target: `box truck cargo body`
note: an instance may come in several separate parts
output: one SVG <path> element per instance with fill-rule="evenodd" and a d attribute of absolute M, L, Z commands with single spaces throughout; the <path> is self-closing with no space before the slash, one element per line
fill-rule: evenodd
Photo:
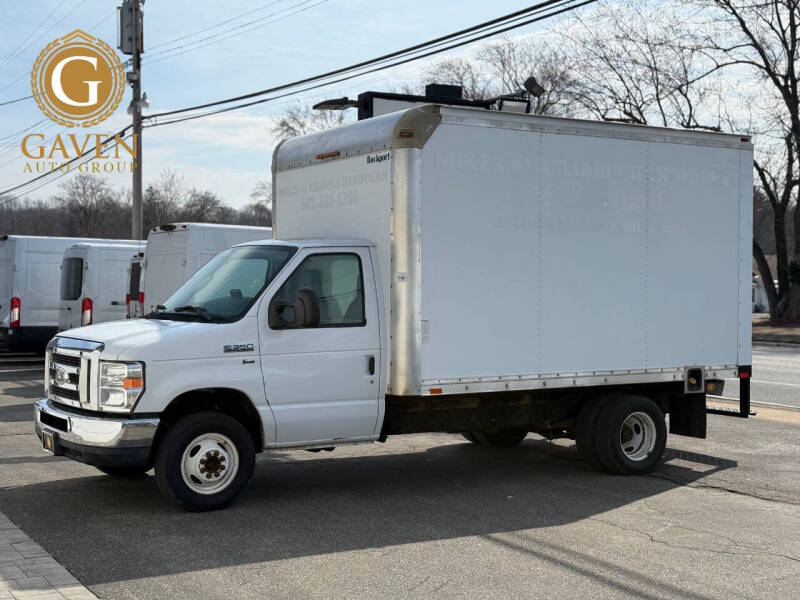
<path fill-rule="evenodd" d="M 47 396 L 36 404 L 36 429 L 45 448 L 118 474 L 154 468 L 160 490 L 190 508 L 218 508 L 229 504 L 246 484 L 258 449 L 301 448 L 316 450 L 349 443 L 385 440 L 388 435 L 432 431 L 458 433 L 476 445 L 512 447 L 532 431 L 548 438 L 575 439 L 579 454 L 591 463 L 622 475 L 652 470 L 662 456 L 667 436 L 666 413 L 671 434 L 706 437 L 706 391 L 721 392 L 722 378 L 740 376 L 740 417 L 749 415 L 752 144 L 738 136 L 551 118 L 433 105 L 392 113 L 280 143 L 273 156 L 273 240 L 244 243 L 217 254 L 147 318 L 65 331 L 52 341 L 46 358 Z M 53 374 L 70 367 L 88 375 L 82 388 L 62 390 Z M 91 378 L 111 370 L 124 385 L 103 387 Z M 97 436 L 99 422 L 109 433 Z"/>
<path fill-rule="evenodd" d="M 87 325 L 126 318 L 126 293 L 127 273 L 132 255 L 138 253 L 144 246 L 144 241 L 131 241 L 111 244 L 101 243 L 84 243 L 72 245 L 64 252 L 61 268 L 60 290 L 59 331 Z"/>
<path fill-rule="evenodd" d="M 207 223 L 176 223 L 156 227 L 149 233 L 146 247 L 141 279 L 140 291 L 143 295 L 144 313 L 153 311 L 157 305 L 162 303 L 193 273 L 221 250 L 242 242 L 272 238 L 271 228 L 266 227 L 244 226 Z"/>
<path fill-rule="evenodd" d="M 109 242 L 114 240 L 104 240 L 92 238 L 67 238 L 15 235 L 2 235 L 0 239 L 0 343 L 15 349 L 41 350 L 58 329 L 60 268 L 64 251 L 72 244 L 89 241 Z"/>
<path fill-rule="evenodd" d="M 280 238 L 350 235 L 376 240 L 384 295 L 393 314 L 388 333 L 389 395 L 456 394 L 585 385 L 682 380 L 686 366 L 702 366 L 713 377 L 727 376 L 750 361 L 750 308 L 752 145 L 740 137 L 442 107 L 387 115 L 329 132 L 285 141 L 275 154 L 275 237 Z"/>

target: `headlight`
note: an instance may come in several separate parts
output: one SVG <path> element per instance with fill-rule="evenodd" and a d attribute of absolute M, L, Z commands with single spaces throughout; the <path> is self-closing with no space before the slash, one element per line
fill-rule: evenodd
<path fill-rule="evenodd" d="M 100 361 L 99 403 L 101 410 L 117 412 L 129 412 L 144 391 L 144 371 L 143 364 L 139 362 L 120 362 Z"/>

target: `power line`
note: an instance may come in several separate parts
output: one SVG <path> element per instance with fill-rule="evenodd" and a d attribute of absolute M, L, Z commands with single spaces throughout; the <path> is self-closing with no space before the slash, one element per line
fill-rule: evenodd
<path fill-rule="evenodd" d="M 597 1 L 593 0 L 548 0 L 519 11 L 413 46 L 353 65 L 265 90 L 195 106 L 144 116 L 153 121 L 159 117 L 179 114 L 250 98 L 298 87 L 306 82 L 314 85 L 277 95 L 206 112 L 160 122 L 153 122 L 145 127 L 156 127 L 205 117 L 272 101 L 338 83 L 368 74 L 392 68 L 438 54 L 568 12 Z M 1 196 L 23 188 L 52 174 L 52 172 L 43 174 L 23 183 L 2 191 Z M 130 126 L 104 140 L 103 145 L 118 135 L 124 135 Z M 91 150 L 65 163 L 71 164 L 89 154 Z M 322 81 L 337 75 L 344 75 L 330 81 Z M 385 65 L 392 58 L 399 59 Z M 40 184 L 36 189 L 46 184 Z"/>
<path fill-rule="evenodd" d="M 75 6 L 54 23 L 46 30 L 33 39 L 18 52 L 9 58 L 0 65 L 1 68 L 8 64 L 10 61 L 19 56 L 33 44 L 63 21 L 80 7 L 88 1 L 86 0 L 80 0 Z"/>
<path fill-rule="evenodd" d="M 314 76 L 305 78 L 294 82 L 225 99 L 185 108 L 162 112 L 145 116 L 150 119 L 178 114 L 252 98 L 283 90 L 335 76 L 390 59 L 404 55 L 410 52 L 422 49 L 439 42 L 443 42 L 458 36 L 481 30 L 485 28 L 531 12 L 538 11 L 550 6 L 565 1 L 563 0 L 547 0 L 520 10 L 465 29 L 371 59 Z M 577 0 L 566 0 L 571 3 Z"/>
<path fill-rule="evenodd" d="M 0 192 L 0 196 L 5 195 L 27 186 L 33 183 L 51 175 L 54 171 L 41 174 L 25 182 L 4 190 Z M 93 152 L 95 152 L 96 148 L 92 148 L 73 158 L 63 163 L 60 163 L 60 167 L 66 166 L 70 165 Z M 111 135 L 101 142 L 100 145 L 102 146 L 119 136 L 122 136 L 126 134 L 127 130 L 131 128 L 130 124 L 116 133 Z"/>
<path fill-rule="evenodd" d="M 145 127 L 161 126 L 205 117 L 256 105 L 352 79 L 368 74 L 388 69 L 415 61 L 476 42 L 498 34 L 507 32 L 581 7 L 595 2 L 598 0 L 585 0 L 576 4 L 577 0 L 554 0 L 544 3 L 552 8 L 548 13 L 527 19 L 523 21 L 451 44 L 445 47 L 355 73 L 348 74 L 336 79 L 308 86 L 301 89 L 249 102 L 185 117 L 151 124 Z M 238 99 L 250 98 L 268 93 L 294 88 L 301 84 L 327 78 L 330 73 L 346 73 L 351 71 L 357 66 L 374 64 L 386 61 L 382 57 L 326 73 L 325 74 L 238 97 Z M 144 119 L 153 120 L 159 117 L 183 113 L 205 107 L 210 107 L 233 101 L 228 99 L 194 107 L 159 113 L 152 115 L 145 115 Z M 567 5 L 561 4 L 562 8 L 549 6 L 565 1 Z M 411 48 L 423 49 L 429 42 Z M 385 56 L 396 56 L 404 51 L 399 51 Z M 452 34 L 438 40 L 450 38 L 458 34 Z"/>
<path fill-rule="evenodd" d="M 160 51 L 149 55 L 144 64 L 148 65 L 197 50 L 204 47 L 215 44 L 240 35 L 266 26 L 273 23 L 306 11 L 328 1 L 329 0 L 320 0 L 314 4 L 274 19 L 259 24 L 243 31 L 237 31 L 254 23 L 259 22 L 286 11 L 306 5 L 314 0 L 304 0 L 296 4 L 272 13 L 263 17 L 247 23 L 238 25 L 234 28 L 205 37 L 191 42 L 187 45 L 200 44 L 183 50 L 183 46 L 178 46 Z M 163 55 L 159 58 L 152 60 L 152 57 Z M 223 35 L 222 39 L 213 39 Z M 199 43 L 206 41 L 204 44 Z"/>
<path fill-rule="evenodd" d="M 61 0 L 55 7 L 34 29 L 25 39 L 12 50 L 0 66 L 3 66 L 13 59 L 18 50 L 45 24 L 50 18 L 67 0 Z"/>
<path fill-rule="evenodd" d="M 196 31 L 155 45 L 147 48 L 147 51 L 151 51 L 155 49 L 206 32 L 232 22 L 241 18 L 270 7 L 285 0 L 274 0 L 264 6 L 246 12 L 216 24 Z"/>
<path fill-rule="evenodd" d="M 0 92 L 1 92 L 11 87 L 23 79 L 29 77 L 29 72 L 23 72 L 18 78 L 6 85 L 0 88 Z M 109 19 L 114 15 L 114 12 L 110 12 L 105 18 L 98 22 L 87 30 L 87 32 L 91 32 Z M 42 35 L 44 35 L 45 31 Z"/>
<path fill-rule="evenodd" d="M 4 106 L 17 103 L 26 100 L 30 99 L 34 97 L 33 95 L 28 95 L 23 97 L 7 101 L 1 102 L 0 101 L 0 106 Z"/>

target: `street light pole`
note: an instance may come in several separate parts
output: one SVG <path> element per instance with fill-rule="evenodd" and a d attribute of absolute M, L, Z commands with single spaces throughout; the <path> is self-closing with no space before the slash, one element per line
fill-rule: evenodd
<path fill-rule="evenodd" d="M 138 240 L 143 238 L 142 173 L 142 134 L 141 95 L 141 52 L 140 41 L 143 37 L 140 28 L 143 22 L 140 16 L 140 5 L 139 0 L 133 0 L 133 17 L 132 21 L 134 40 L 132 60 L 132 70 L 129 75 L 132 87 L 132 103 L 133 133 L 135 149 L 135 161 L 132 172 L 132 239 Z"/>

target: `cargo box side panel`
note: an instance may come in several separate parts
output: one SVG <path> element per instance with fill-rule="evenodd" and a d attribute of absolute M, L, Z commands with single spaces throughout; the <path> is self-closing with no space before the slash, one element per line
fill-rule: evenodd
<path fill-rule="evenodd" d="M 492 128 L 449 125 L 438 130 L 423 150 L 422 301 L 423 337 L 423 381 L 617 369 L 641 366 L 643 345 L 642 320 L 643 177 L 644 173 L 643 143 Z"/>
<path fill-rule="evenodd" d="M 348 158 L 277 172 L 276 177 L 274 230 L 277 239 L 305 238 L 357 238 L 370 240 L 376 243 L 384 286 L 384 298 L 389 298 L 390 225 L 391 203 L 391 155 L 388 151 Z"/>
<path fill-rule="evenodd" d="M 646 244 L 645 253 L 647 346 L 645 355 L 648 367 L 673 367 L 689 365 L 735 365 L 737 361 L 739 313 L 740 197 L 739 150 L 686 144 L 648 143 L 647 153 L 649 165 Z"/>
<path fill-rule="evenodd" d="M 537 289 L 541 351 L 537 372 L 552 374 L 570 372 L 615 371 L 645 368 L 644 279 L 646 142 L 575 135 L 544 133 L 542 137 L 542 161 L 539 181 L 541 246 L 538 251 L 541 274 Z"/>

